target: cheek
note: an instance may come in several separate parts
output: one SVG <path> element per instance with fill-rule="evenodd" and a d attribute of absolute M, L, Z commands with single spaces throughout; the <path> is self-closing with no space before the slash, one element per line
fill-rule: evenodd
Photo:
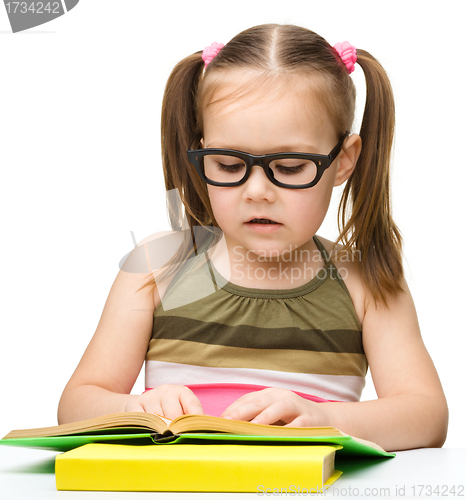
<path fill-rule="evenodd" d="M 331 189 L 329 193 L 327 189 L 320 189 L 310 188 L 314 191 L 308 193 L 302 192 L 299 200 L 294 205 L 297 209 L 295 212 L 296 221 L 302 225 L 306 226 L 310 224 L 317 229 L 323 221 L 327 212 L 331 197 Z"/>
<path fill-rule="evenodd" d="M 231 189 L 227 188 L 217 188 L 217 187 L 208 185 L 207 188 L 210 201 L 213 212 L 217 222 L 228 218 L 228 214 L 232 214 L 232 208 L 235 202 L 231 193 Z"/>

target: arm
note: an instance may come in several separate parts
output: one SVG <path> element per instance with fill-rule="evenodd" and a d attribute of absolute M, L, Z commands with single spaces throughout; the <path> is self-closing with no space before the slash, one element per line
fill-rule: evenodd
<path fill-rule="evenodd" d="M 104 414 L 123 411 L 130 398 L 129 394 L 141 368 L 150 337 L 154 302 L 147 291 L 135 292 L 142 283 L 143 275 L 119 271 L 111 289 L 95 333 L 79 364 L 63 392 L 58 409 L 58 421 L 62 423 L 90 418 Z"/>
<path fill-rule="evenodd" d="M 155 294 L 147 288 L 137 291 L 147 278 L 148 274 L 124 272 L 120 270 L 112 286 L 95 333 L 79 364 L 65 388 L 61 397 L 58 409 L 58 422 L 63 423 L 87 419 L 106 414 L 128 411 L 141 411 L 156 412 L 172 418 L 184 413 L 202 413 L 202 408 L 198 400 L 190 390 L 182 386 L 161 386 L 142 395 L 129 395 L 143 364 L 152 332 L 154 311 L 160 302 L 160 297 L 168 285 L 169 278 L 156 289 Z"/>
<path fill-rule="evenodd" d="M 380 307 L 376 309 L 372 301 L 367 305 L 363 325 L 363 342 L 377 394 L 379 399 L 367 402 L 326 404 L 326 410 L 333 425 L 349 433 L 373 441 L 390 450 L 399 450 L 423 447 L 441 447 L 446 439 L 448 420 L 448 408 L 442 387 L 435 368 L 422 340 L 414 304 L 406 282 L 402 285 L 406 292 L 390 299 L 388 309 Z"/>
<path fill-rule="evenodd" d="M 400 450 L 421 447 L 441 447 L 445 441 L 448 421 L 448 410 L 444 394 L 435 368 L 421 338 L 415 307 L 406 282 L 402 284 L 406 292 L 390 299 L 388 308 L 375 308 L 373 301 L 366 304 L 363 322 L 363 343 L 379 399 L 373 401 L 338 403 L 312 403 L 288 391 L 271 389 L 258 396 L 247 395 L 233 404 L 224 412 L 224 416 L 235 419 L 253 419 L 254 422 L 272 424 L 278 421 L 297 426 L 312 426 L 331 425 L 349 434 L 375 442 L 388 450 Z"/>

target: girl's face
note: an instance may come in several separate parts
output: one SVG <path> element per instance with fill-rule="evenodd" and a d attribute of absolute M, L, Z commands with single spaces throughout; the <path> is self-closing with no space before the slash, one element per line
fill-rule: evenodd
<path fill-rule="evenodd" d="M 337 170 L 339 166 L 339 155 L 314 187 L 303 189 L 287 189 L 273 184 L 260 166 L 253 166 L 250 176 L 244 184 L 236 187 L 220 187 L 207 185 L 211 205 L 216 219 L 225 236 L 229 250 L 237 255 L 252 251 L 259 256 L 277 260 L 277 256 L 285 257 L 288 252 L 303 248 L 314 249 L 312 239 L 324 220 L 329 204 Z M 224 101 L 208 106 L 204 113 L 204 127 L 203 148 L 219 148 L 232 149 L 259 155 L 283 152 L 298 152 L 328 154 L 340 139 L 334 131 L 327 116 L 309 95 L 291 87 L 286 91 L 269 90 L 265 95 L 259 92 L 232 102 Z M 272 226 L 248 223 L 254 218 L 266 218 L 280 223 Z"/>

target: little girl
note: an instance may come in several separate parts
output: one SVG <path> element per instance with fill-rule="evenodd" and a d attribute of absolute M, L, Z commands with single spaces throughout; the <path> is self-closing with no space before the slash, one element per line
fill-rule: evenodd
<path fill-rule="evenodd" d="M 170 216 L 175 233 L 142 242 L 136 249 L 159 248 L 173 236 L 185 241 L 157 275 L 150 265 L 148 271 L 118 272 L 94 336 L 62 396 L 57 414 L 61 423 L 122 411 L 154 412 L 173 418 L 185 413 L 206 413 L 264 424 L 303 426 L 334 426 L 349 434 L 374 441 L 388 450 L 443 446 L 449 413 L 440 381 L 421 338 L 415 308 L 402 269 L 401 236 L 390 215 L 389 167 L 394 129 L 394 101 L 388 77 L 378 62 L 368 53 L 343 42 L 331 47 L 321 36 L 301 27 L 286 25 L 261 25 L 240 33 L 225 46 L 216 43 L 182 60 L 174 69 L 166 85 L 162 114 L 163 165 L 167 192 L 179 194 L 185 210 L 187 226 L 182 226 L 183 215 L 172 202 Z M 335 244 L 316 235 L 328 209 L 333 187 L 346 183 L 339 209 L 340 236 Z M 355 89 L 350 75 L 358 62 L 366 78 L 366 103 L 360 134 L 351 134 L 355 104 Z M 379 399 L 359 402 L 369 364 Z M 147 391 L 141 395 L 129 394 L 145 360 Z"/>

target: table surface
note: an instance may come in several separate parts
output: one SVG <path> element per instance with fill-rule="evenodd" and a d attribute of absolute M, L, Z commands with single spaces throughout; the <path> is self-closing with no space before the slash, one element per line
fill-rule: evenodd
<path fill-rule="evenodd" d="M 388 498 L 411 497 L 427 498 L 448 497 L 466 498 L 466 448 L 449 448 L 435 449 L 431 448 L 398 452 L 394 459 L 369 459 L 357 457 L 350 460 L 337 456 L 336 468 L 343 471 L 343 475 L 325 492 L 325 496 Z M 246 493 L 178 493 L 156 492 L 152 493 L 124 492 L 90 492 L 56 491 L 54 465 L 57 452 L 0 446 L 0 500 L 37 500 L 44 499 L 67 500 L 138 500 L 156 498 L 208 498 L 212 499 L 223 498 L 230 500 L 251 497 L 277 498 L 285 497 L 309 498 L 316 495 L 308 495 L 303 486 L 299 494 L 299 485 L 295 485 L 294 493 L 282 494 L 270 492 Z"/>

